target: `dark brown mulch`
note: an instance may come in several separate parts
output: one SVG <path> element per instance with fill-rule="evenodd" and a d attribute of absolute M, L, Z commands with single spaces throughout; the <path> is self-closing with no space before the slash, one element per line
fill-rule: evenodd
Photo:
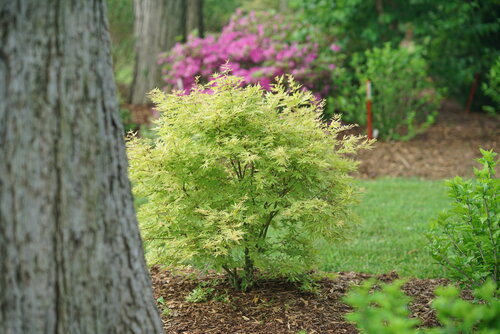
<path fill-rule="evenodd" d="M 474 159 L 480 157 L 479 148 L 492 149 L 496 152 L 500 152 L 500 118 L 491 116 L 481 113 L 465 113 L 461 107 L 450 101 L 445 101 L 436 123 L 425 132 L 406 142 L 376 142 L 373 149 L 361 152 L 357 157 L 361 162 L 357 176 L 364 178 L 374 178 L 384 176 L 417 177 L 429 179 L 436 179 L 451 178 L 455 176 L 469 177 L 473 175 L 472 167 L 479 167 Z"/>
<path fill-rule="evenodd" d="M 190 334 L 213 333 L 296 333 L 303 329 L 306 333 L 357 333 L 357 329 L 343 318 L 352 309 L 341 300 L 347 291 L 352 287 L 371 277 L 376 277 L 383 282 L 391 282 L 399 277 L 395 272 L 377 276 L 368 274 L 349 272 L 340 272 L 333 278 L 322 278 L 319 282 L 319 293 L 314 294 L 301 291 L 297 285 L 283 280 L 259 280 L 255 288 L 248 292 L 235 291 L 223 277 L 215 274 L 199 275 L 194 272 L 175 273 L 154 267 L 150 270 L 156 298 L 163 297 L 171 314 L 161 315 L 166 333 L 183 333 Z M 405 293 L 415 299 L 410 306 L 412 316 L 421 319 L 423 326 L 430 327 L 439 325 L 433 312 L 430 307 L 430 302 L 434 296 L 433 292 L 437 286 L 449 284 L 449 279 L 410 279 L 403 287 Z M 217 280 L 211 300 L 199 303 L 186 302 L 185 297 L 202 282 L 208 283 Z M 161 311 L 165 306 L 159 305 Z"/>

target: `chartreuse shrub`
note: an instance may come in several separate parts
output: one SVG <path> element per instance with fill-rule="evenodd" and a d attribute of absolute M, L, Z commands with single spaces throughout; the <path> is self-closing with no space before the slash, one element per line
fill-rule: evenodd
<path fill-rule="evenodd" d="M 338 95 L 335 99 L 336 108 L 344 113 L 343 119 L 360 124 L 366 124 L 366 80 L 370 80 L 372 84 L 373 108 L 373 127 L 378 129 L 380 138 L 384 139 L 407 140 L 424 130 L 434 122 L 442 98 L 427 75 L 427 65 L 418 48 L 394 48 L 385 43 L 384 47 L 367 50 L 363 56 L 359 54 L 352 59 L 352 67 L 356 70 L 355 74 L 345 71 L 337 80 L 339 84 Z"/>
<path fill-rule="evenodd" d="M 450 269 L 458 279 L 474 285 L 484 283 L 488 278 L 498 283 L 499 277 L 500 229 L 499 223 L 500 219 L 500 182 L 495 176 L 496 152 L 481 150 L 482 157 L 478 160 L 483 166 L 482 170 L 474 169 L 475 180 L 467 180 L 457 177 L 447 183 L 450 190 L 448 195 L 455 200 L 451 209 L 439 215 L 437 219 L 432 222 L 432 230 L 429 236 L 431 242 L 430 249 L 433 257 L 440 263 Z"/>
<path fill-rule="evenodd" d="M 196 85 L 189 94 L 167 94 L 155 89 L 150 95 L 161 115 L 156 124 L 157 139 L 152 140 L 133 138 L 129 141 L 130 175 L 133 181 L 135 195 L 148 200 L 137 210 L 149 262 L 170 265 L 188 265 L 225 271 L 236 288 L 246 289 L 253 284 L 253 273 L 256 268 L 273 275 L 281 275 L 297 279 L 314 265 L 317 258 L 315 241 L 319 238 L 330 240 L 341 238 L 344 227 L 350 223 L 350 205 L 356 198 L 349 173 L 356 169 L 356 163 L 344 155 L 370 145 L 360 137 L 337 138 L 337 134 L 345 128 L 336 117 L 330 124 L 321 123 L 321 111 L 310 92 L 305 92 L 289 77 L 286 83 L 282 77 L 269 93 L 257 85 L 242 86 L 242 79 L 223 73 L 206 85 Z"/>
<path fill-rule="evenodd" d="M 494 282 L 490 281 L 474 291 L 476 301 L 465 301 L 460 298 L 458 289 L 452 286 L 444 287 L 438 287 L 435 292 L 437 298 L 433 300 L 432 307 L 436 312 L 442 327 L 416 329 L 415 326 L 420 324 L 420 320 L 409 318 L 410 313 L 408 307 L 410 299 L 399 289 L 404 281 L 397 281 L 391 284 L 382 284 L 381 289 L 370 292 L 374 286 L 374 281 L 367 281 L 361 286 L 352 290 L 344 300 L 355 309 L 345 317 L 356 324 L 361 333 L 372 334 L 414 334 L 418 333 L 435 334 L 464 333 L 497 333 L 500 328 L 500 302 L 498 298 L 499 290 Z"/>

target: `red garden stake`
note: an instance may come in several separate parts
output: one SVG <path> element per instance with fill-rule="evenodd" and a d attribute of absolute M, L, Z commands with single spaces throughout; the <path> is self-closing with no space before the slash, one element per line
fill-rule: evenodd
<path fill-rule="evenodd" d="M 367 79 L 366 84 L 366 98 L 367 118 L 367 133 L 368 139 L 372 139 L 373 137 L 372 115 L 372 100 L 371 81 Z"/>
<path fill-rule="evenodd" d="M 471 108 L 471 107 L 478 84 L 479 83 L 480 75 L 479 73 L 475 73 L 473 82 L 470 90 L 469 95 L 467 102 L 466 109 L 466 113 L 469 113 Z"/>

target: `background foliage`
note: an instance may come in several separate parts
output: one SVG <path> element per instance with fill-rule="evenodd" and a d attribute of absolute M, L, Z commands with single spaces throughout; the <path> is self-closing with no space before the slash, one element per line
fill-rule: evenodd
<path fill-rule="evenodd" d="M 500 28 L 500 2 L 496 0 L 451 1 L 445 0 L 414 0 L 392 1 L 378 0 L 374 1 L 352 0 L 331 1 L 327 0 L 294 0 L 292 4 L 294 9 L 302 11 L 302 20 L 322 29 L 324 33 L 337 36 L 341 45 L 348 56 L 389 43 L 394 47 L 402 43 L 415 43 L 424 47 L 424 55 L 428 60 L 433 78 L 455 98 L 464 103 L 475 73 L 485 75 L 499 54 L 498 35 Z M 484 96 L 476 100 L 484 105 Z"/>
<path fill-rule="evenodd" d="M 492 114 L 496 114 L 500 113 L 500 55 L 496 61 L 491 68 L 488 74 L 486 82 L 483 84 L 482 88 L 485 94 L 490 97 L 493 103 L 489 105 L 483 107 L 486 111 Z"/>
<path fill-rule="evenodd" d="M 379 132 L 379 137 L 383 139 L 409 139 L 433 123 L 442 98 L 427 73 L 427 63 L 421 55 L 421 50 L 414 47 L 393 47 L 388 43 L 381 47 L 366 51 L 364 55 L 356 54 L 351 64 L 355 71 L 354 75 L 343 69 L 336 82 L 339 86 L 332 100 L 336 110 L 343 112 L 343 119 L 349 122 L 366 125 L 366 88 L 365 83 L 369 78 L 372 83 L 373 107 L 373 125 Z"/>

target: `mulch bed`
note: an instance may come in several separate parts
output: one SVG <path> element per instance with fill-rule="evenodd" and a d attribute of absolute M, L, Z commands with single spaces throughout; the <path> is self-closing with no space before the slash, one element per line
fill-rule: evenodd
<path fill-rule="evenodd" d="M 437 179 L 452 178 L 456 176 L 469 177 L 473 176 L 473 167 L 480 166 L 473 160 L 481 156 L 478 148 L 491 149 L 500 154 L 500 118 L 480 113 L 465 113 L 459 105 L 450 101 L 445 101 L 436 123 L 424 133 L 419 135 L 407 142 L 376 142 L 372 150 L 364 150 L 356 157 L 361 162 L 357 176 L 363 178 L 375 178 L 385 176 L 410 177 L 416 177 L 428 179 Z"/>
<path fill-rule="evenodd" d="M 349 288 L 360 284 L 363 280 L 373 277 L 388 282 L 398 278 L 396 273 L 375 276 L 363 273 L 341 272 L 333 279 L 324 278 L 319 283 L 320 294 L 302 292 L 298 286 L 283 280 L 260 280 L 254 289 L 246 293 L 235 291 L 223 277 L 216 274 L 202 275 L 193 271 L 187 275 L 164 270 L 155 267 L 150 270 L 156 298 L 163 297 L 171 313 L 162 316 L 165 333 L 297 333 L 303 329 L 307 333 L 357 333 L 355 327 L 344 320 L 344 315 L 352 309 L 341 300 Z M 476 113 L 465 114 L 461 107 L 451 102 L 445 102 L 436 124 L 426 132 L 407 142 L 377 142 L 372 150 L 362 151 L 356 158 L 361 161 L 357 177 L 370 179 L 384 176 L 415 177 L 430 179 L 452 178 L 457 175 L 467 177 L 472 176 L 472 166 L 479 167 L 472 159 L 480 157 L 479 147 L 500 152 L 500 122 L 498 118 Z M 431 327 L 440 325 L 430 307 L 434 289 L 439 285 L 450 284 L 447 279 L 409 279 L 403 288 L 406 294 L 414 298 L 410 308 L 413 317 L 421 318 L 423 326 Z M 190 303 L 185 300 L 186 296 L 202 282 L 208 282 L 218 280 L 214 287 L 214 296 L 227 297 L 226 301 L 211 300 L 200 303 Z M 136 117 L 139 122 L 146 116 L 147 110 L 138 108 Z M 159 305 L 160 311 L 165 306 Z"/>
<path fill-rule="evenodd" d="M 167 306 L 171 313 L 162 316 L 165 333 L 184 333 L 188 334 L 219 333 L 297 333 L 302 330 L 309 334 L 316 333 L 358 333 L 354 325 L 344 320 L 344 315 L 353 310 L 341 300 L 351 287 L 356 286 L 368 278 L 375 277 L 384 282 L 391 282 L 399 278 L 395 272 L 377 276 L 363 273 L 347 272 L 337 273 L 335 278 L 323 278 L 318 283 L 319 293 L 308 293 L 301 290 L 298 285 L 282 280 L 259 280 L 254 288 L 248 292 L 235 291 L 223 276 L 215 274 L 201 275 L 193 271 L 180 273 L 175 273 L 155 267 L 151 270 L 155 297 L 163 297 L 166 305 L 159 305 L 160 310 Z M 430 307 L 430 302 L 434 297 L 434 291 L 437 286 L 451 284 L 448 279 L 410 279 L 403 287 L 404 292 L 413 298 L 410 308 L 412 316 L 420 319 L 424 327 L 433 327 L 439 325 L 434 312 Z M 208 285 L 214 281 L 218 282 L 213 287 L 212 299 L 198 303 L 188 302 L 184 299 L 203 281 Z M 219 301 L 222 296 L 225 301 Z"/>

